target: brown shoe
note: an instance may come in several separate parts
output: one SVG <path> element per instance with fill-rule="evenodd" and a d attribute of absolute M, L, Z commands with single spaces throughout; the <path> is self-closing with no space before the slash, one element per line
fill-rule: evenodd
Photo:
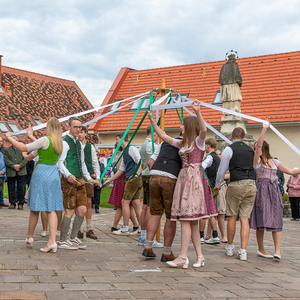
<path fill-rule="evenodd" d="M 23 210 L 23 204 L 19 204 L 18 207 L 19 210 Z"/>
<path fill-rule="evenodd" d="M 84 233 L 79 230 L 77 234 L 77 237 L 80 239 L 82 239 L 84 235 L 82 234 Z"/>
<path fill-rule="evenodd" d="M 173 255 L 172 251 L 170 255 L 164 254 L 162 254 L 161 258 L 161 262 L 163 262 L 172 261 L 176 259 L 176 255 L 175 257 L 174 254 Z"/>
<path fill-rule="evenodd" d="M 0 207 L 9 207 L 9 205 L 3 202 L 3 203 L 0 204 Z"/>
<path fill-rule="evenodd" d="M 142 255 L 149 258 L 153 258 L 157 256 L 156 255 L 153 251 L 152 248 L 144 248 Z"/>
<path fill-rule="evenodd" d="M 16 207 L 17 206 L 13 204 L 9 204 L 11 205 L 7 208 L 10 209 L 15 209 Z"/>
<path fill-rule="evenodd" d="M 97 237 L 94 233 L 94 231 L 90 229 L 86 234 L 86 237 L 93 239 L 97 239 Z"/>

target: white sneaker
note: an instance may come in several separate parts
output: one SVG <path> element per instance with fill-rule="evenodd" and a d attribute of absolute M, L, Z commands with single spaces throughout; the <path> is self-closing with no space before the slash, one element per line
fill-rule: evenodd
<path fill-rule="evenodd" d="M 237 255 L 240 260 L 245 261 L 247 260 L 247 252 L 245 251 L 241 252 L 239 251 Z"/>
<path fill-rule="evenodd" d="M 129 235 L 129 231 L 127 229 L 127 231 L 122 228 L 119 229 L 119 230 L 111 232 L 116 235 L 127 235 L 125 236 Z"/>
<path fill-rule="evenodd" d="M 58 247 L 58 248 L 62 249 L 77 250 L 78 248 L 78 247 L 74 245 L 70 242 L 71 241 L 67 239 L 66 241 L 60 242 L 57 243 Z"/>
<path fill-rule="evenodd" d="M 141 232 L 138 228 L 137 230 L 130 232 L 129 231 L 129 235 L 140 235 Z"/>
<path fill-rule="evenodd" d="M 60 231 L 57 230 L 56 232 L 56 236 L 58 236 L 59 238 L 60 234 Z"/>
<path fill-rule="evenodd" d="M 79 238 L 75 237 L 74 239 L 69 239 L 69 241 L 75 246 L 79 248 L 77 249 L 84 249 L 88 246 L 82 242 Z"/>
<path fill-rule="evenodd" d="M 42 231 L 40 235 L 43 237 L 46 237 L 47 235 L 47 231 Z"/>
<path fill-rule="evenodd" d="M 226 255 L 229 256 L 233 256 L 233 252 L 235 248 L 235 247 L 236 246 L 227 244 L 226 247 Z"/>
<path fill-rule="evenodd" d="M 152 248 L 162 248 L 165 246 L 163 244 L 158 242 L 154 239 L 153 241 Z"/>
<path fill-rule="evenodd" d="M 202 236 L 200 239 L 201 244 L 204 244 L 205 242 L 205 240 Z"/>
<path fill-rule="evenodd" d="M 205 243 L 210 244 L 219 244 L 220 242 L 220 241 L 219 237 L 214 237 L 216 238 L 211 237 L 210 239 L 205 240 Z"/>

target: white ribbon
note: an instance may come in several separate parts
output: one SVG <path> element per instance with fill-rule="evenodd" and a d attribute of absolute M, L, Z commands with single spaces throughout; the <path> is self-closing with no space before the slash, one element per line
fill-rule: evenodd
<path fill-rule="evenodd" d="M 109 107 L 115 104 L 124 102 L 125 101 L 138 97 L 140 98 L 134 100 L 133 102 L 139 100 L 140 100 L 141 97 L 147 95 L 150 91 L 143 93 L 138 95 L 127 98 L 126 99 L 115 102 L 102 106 L 78 113 L 74 114 L 58 119 L 60 123 L 61 122 L 65 121 L 72 117 L 76 117 L 87 114 L 92 112 L 97 111 L 104 108 Z M 33 131 L 39 130 L 40 129 L 46 127 L 47 123 L 48 122 L 41 124 L 33 127 Z M 12 135 L 19 135 L 27 132 L 27 128 L 16 132 L 13 132 Z"/>
<path fill-rule="evenodd" d="M 200 102 L 200 105 L 229 114 L 243 118 L 254 121 L 260 123 L 264 123 L 267 121 L 258 118 L 247 115 L 227 109 L 203 102 Z M 194 100 L 183 96 L 180 96 L 184 99 L 188 101 L 184 102 L 179 102 L 167 104 L 157 105 L 154 102 L 151 106 L 151 109 L 156 111 L 164 109 L 179 108 L 189 106 L 191 106 Z M 290 147 L 300 156 L 300 150 L 294 145 L 286 138 L 272 125 L 270 125 L 270 127 L 277 136 L 278 136 Z"/>
<path fill-rule="evenodd" d="M 132 101 L 127 104 L 116 109 L 108 112 L 104 114 L 99 116 L 99 117 L 93 119 L 81 125 L 83 126 L 87 126 L 107 116 L 131 104 L 136 101 L 140 100 L 143 97 L 141 97 L 137 99 L 133 101 Z M 63 137 L 67 135 L 69 133 L 69 129 L 68 131 L 65 131 L 62 135 Z"/>

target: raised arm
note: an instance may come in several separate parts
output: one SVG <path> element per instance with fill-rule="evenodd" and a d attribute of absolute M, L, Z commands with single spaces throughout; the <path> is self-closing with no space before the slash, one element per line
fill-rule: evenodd
<path fill-rule="evenodd" d="M 199 136 L 201 140 L 205 140 L 207 131 L 206 125 L 204 120 L 200 111 L 200 101 L 196 100 L 195 99 L 192 105 L 192 109 L 193 108 L 198 119 L 200 127 L 200 131 Z"/>
<path fill-rule="evenodd" d="M 270 123 L 268 122 L 264 122 L 263 125 L 261 133 L 257 141 L 255 153 L 254 162 L 255 167 L 258 163 L 260 157 L 262 153 L 262 145 L 264 140 L 265 134 L 270 125 Z"/>
<path fill-rule="evenodd" d="M 150 122 L 153 127 L 153 128 L 159 137 L 166 142 L 172 145 L 173 143 L 173 138 L 169 136 L 157 126 L 156 122 L 153 120 L 151 111 L 148 111 L 148 115 Z"/>
<path fill-rule="evenodd" d="M 27 152 L 27 148 L 26 145 L 17 141 L 13 138 L 12 137 L 10 132 L 7 132 L 6 135 L 6 139 L 11 143 L 13 147 L 21 151 L 22 152 Z"/>

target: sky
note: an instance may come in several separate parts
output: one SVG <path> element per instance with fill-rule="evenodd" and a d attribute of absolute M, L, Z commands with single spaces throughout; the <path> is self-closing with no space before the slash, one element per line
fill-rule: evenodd
<path fill-rule="evenodd" d="M 75 81 L 94 107 L 99 107 L 122 66 L 138 70 L 223 60 L 229 50 L 236 50 L 240 58 L 299 50 L 300 44 L 300 1 L 294 0 L 253 0 L 249 1 L 221 0 L 138 0 L 53 0 L 49 1 L 33 0 L 0 0 L 0 50 L 2 65 Z"/>

